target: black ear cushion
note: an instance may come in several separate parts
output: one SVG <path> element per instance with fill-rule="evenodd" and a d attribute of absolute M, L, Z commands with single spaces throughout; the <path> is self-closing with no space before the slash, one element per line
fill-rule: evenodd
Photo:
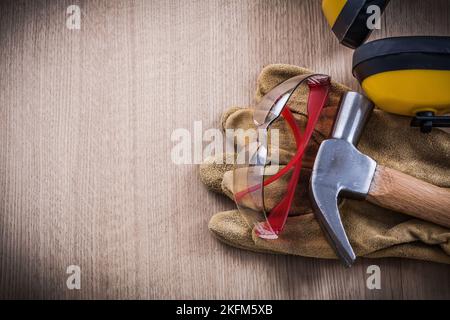
<path fill-rule="evenodd" d="M 389 2 L 389 0 L 348 0 L 344 6 L 332 28 L 333 31 L 339 40 L 341 44 L 354 49 L 364 43 L 373 30 L 369 29 L 367 26 L 367 21 L 372 13 L 367 13 L 367 8 L 372 5 L 377 5 L 380 9 L 382 13 Z"/>
<path fill-rule="evenodd" d="M 366 78 L 375 74 L 388 71 L 417 69 L 438 70 L 450 70 L 450 37 L 442 36 L 410 36 L 406 37 L 397 37 L 380 39 L 365 44 L 356 49 L 353 56 L 353 75 L 361 82 Z"/>

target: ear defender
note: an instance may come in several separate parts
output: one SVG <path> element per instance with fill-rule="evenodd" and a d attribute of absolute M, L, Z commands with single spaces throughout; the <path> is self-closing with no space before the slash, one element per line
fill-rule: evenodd
<path fill-rule="evenodd" d="M 422 132 L 430 132 L 433 127 L 450 127 L 450 37 L 440 36 L 416 36 L 387 38 L 374 41 L 364 44 L 373 29 L 369 24 L 369 20 L 373 21 L 373 16 L 376 12 L 380 17 L 390 0 L 322 0 L 322 11 L 340 43 L 350 48 L 356 49 L 353 56 L 353 74 L 358 80 L 367 96 L 382 110 L 399 115 L 412 116 L 411 126 L 420 127 Z"/>
<path fill-rule="evenodd" d="M 450 37 L 412 36 L 406 37 L 385 38 L 367 43 L 355 50 L 353 57 L 353 74 L 360 83 L 367 96 L 382 110 L 400 115 L 413 116 L 412 126 L 421 127 L 423 132 L 430 132 L 433 127 L 450 127 L 450 117 L 444 115 L 450 113 Z"/>
<path fill-rule="evenodd" d="M 373 30 L 366 24 L 374 13 L 370 7 L 374 5 L 380 9 L 380 17 L 390 0 L 322 0 L 322 10 L 330 26 L 341 44 L 353 49 L 361 45 L 369 36 Z"/>

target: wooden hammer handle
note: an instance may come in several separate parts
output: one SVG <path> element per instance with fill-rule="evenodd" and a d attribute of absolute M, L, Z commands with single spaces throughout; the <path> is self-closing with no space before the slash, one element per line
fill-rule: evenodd
<path fill-rule="evenodd" d="M 450 227 L 450 189 L 441 188 L 408 175 L 393 169 L 378 165 L 368 195 L 367 200 L 376 205 L 409 215 L 447 227 Z"/>

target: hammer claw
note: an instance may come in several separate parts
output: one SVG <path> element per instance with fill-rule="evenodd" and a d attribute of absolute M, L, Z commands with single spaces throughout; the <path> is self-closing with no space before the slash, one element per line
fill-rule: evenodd
<path fill-rule="evenodd" d="M 330 210 L 330 212 L 325 212 L 328 210 L 325 208 L 319 210 L 323 210 L 323 214 L 317 216 L 319 222 L 325 232 L 325 235 L 328 239 L 330 244 L 333 248 L 336 254 L 347 267 L 349 267 L 356 261 L 356 256 L 349 241 L 340 218 L 338 215 L 339 213 L 337 205 L 337 199 L 335 199 L 335 208 Z"/>
<path fill-rule="evenodd" d="M 338 205 L 338 201 L 339 190 L 334 190 L 331 188 L 314 188 L 314 184 L 311 184 L 310 192 L 312 196 L 312 204 L 315 210 L 317 219 L 336 254 L 344 263 L 348 268 L 354 263 L 356 256 L 350 244 L 339 215 Z M 315 199 L 323 199 L 323 202 L 313 200 Z"/>

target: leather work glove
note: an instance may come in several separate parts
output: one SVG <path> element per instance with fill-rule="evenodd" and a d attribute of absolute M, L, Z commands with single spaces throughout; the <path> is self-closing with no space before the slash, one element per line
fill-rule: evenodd
<path fill-rule="evenodd" d="M 337 259 L 336 255 L 326 239 L 313 213 L 309 200 L 308 189 L 309 179 L 315 155 L 320 144 L 331 132 L 333 121 L 342 93 L 349 89 L 333 81 L 328 102 L 323 111 L 324 117 L 319 121 L 312 138 L 315 144 L 313 151 L 304 155 L 301 176 L 289 217 L 283 231 L 276 240 L 267 240 L 257 237 L 253 229 L 238 209 L 214 214 L 209 223 L 209 229 L 218 239 L 232 246 L 258 252 L 289 254 L 310 257 Z M 350 241 L 357 255 L 371 258 L 384 257 L 402 257 L 450 264 L 450 230 L 440 226 L 376 206 L 365 201 L 344 199 L 340 206 L 341 219 Z M 411 119 L 375 110 L 363 133 L 358 149 L 381 164 L 442 187 L 450 188 L 450 134 L 435 129 L 431 134 L 423 134 L 408 125 Z M 233 183 L 233 165 L 226 161 L 234 158 L 235 154 L 225 154 L 215 158 L 208 158 L 200 167 L 200 175 L 203 182 L 209 189 L 233 199 L 232 189 Z M 256 96 L 257 101 L 278 84 L 294 76 L 311 72 L 302 68 L 286 65 L 271 65 L 263 69 L 258 81 Z M 229 129 L 249 128 L 252 121 L 251 109 L 233 107 L 222 115 L 221 124 L 222 130 Z M 289 106 L 297 122 L 305 122 L 305 97 L 300 95 L 292 98 Z M 280 143 L 280 163 L 296 152 L 295 143 Z M 269 203 L 275 203 L 278 196 L 276 183 L 263 194 Z M 280 141 L 289 137 L 288 133 L 280 130 Z"/>

